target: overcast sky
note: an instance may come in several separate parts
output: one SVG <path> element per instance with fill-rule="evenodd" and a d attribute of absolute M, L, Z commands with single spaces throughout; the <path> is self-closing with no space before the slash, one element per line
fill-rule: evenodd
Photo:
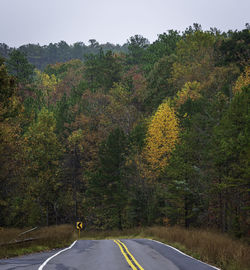
<path fill-rule="evenodd" d="M 11 0 L 0 0 L 0 43 L 5 43 L 11 46 L 17 47 L 24 44 L 33 43 L 43 45 L 58 42 L 63 40 L 70 44 L 81 41 L 88 45 L 88 39 L 95 39 L 100 43 L 104 43 L 108 42 L 116 44 L 124 44 L 130 36 L 137 34 L 142 35 L 147 38 L 152 42 L 157 39 L 157 35 L 172 29 L 183 31 L 190 25 L 196 22 L 202 25 L 203 29 L 207 30 L 211 27 L 216 27 L 221 30 L 226 31 L 230 29 L 243 29 L 246 23 L 250 22 L 250 0 Z"/>

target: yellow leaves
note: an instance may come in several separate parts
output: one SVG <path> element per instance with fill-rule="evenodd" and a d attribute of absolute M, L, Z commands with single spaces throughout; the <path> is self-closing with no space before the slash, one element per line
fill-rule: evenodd
<path fill-rule="evenodd" d="M 82 144 L 84 136 L 83 131 L 80 129 L 77 130 L 72 132 L 72 134 L 68 137 L 69 145 L 74 147 L 78 146 L 81 152 L 83 152 L 83 146 Z"/>
<path fill-rule="evenodd" d="M 105 111 L 105 116 L 106 124 L 109 125 L 119 126 L 127 135 L 129 132 L 133 127 L 135 123 L 139 116 L 138 110 L 136 108 L 133 103 L 133 99 L 134 97 L 133 95 L 127 87 L 120 83 L 114 83 L 113 87 L 110 91 L 108 96 L 109 100 L 109 104 L 106 106 Z"/>
<path fill-rule="evenodd" d="M 194 101 L 195 100 L 199 99 L 201 96 L 200 92 L 201 90 L 201 86 L 199 82 L 195 81 L 191 82 L 189 82 L 185 83 L 184 87 L 179 91 L 178 91 L 176 96 L 174 100 L 175 106 L 177 108 L 178 108 L 185 103 L 188 99 L 189 98 Z"/>
<path fill-rule="evenodd" d="M 53 74 L 50 76 L 47 74 L 38 70 L 35 70 L 36 75 L 38 83 L 39 81 L 40 83 L 40 84 L 46 88 L 54 89 L 57 83 L 57 80 L 54 74 Z"/>
<path fill-rule="evenodd" d="M 47 101 L 48 104 L 49 98 L 51 95 L 52 94 L 56 92 L 56 88 L 58 84 L 58 82 L 54 74 L 53 74 L 50 76 L 47 74 L 38 70 L 35 71 L 36 75 L 36 84 L 39 90 L 41 90 Z"/>
<path fill-rule="evenodd" d="M 209 33 L 199 31 L 188 35 L 177 43 L 177 48 L 176 53 L 177 57 L 177 61 L 173 64 L 170 81 L 175 87 L 179 88 L 183 86 L 187 81 L 198 81 L 202 82 L 205 81 L 214 67 L 214 47 L 215 39 L 213 35 Z"/>
<path fill-rule="evenodd" d="M 237 80 L 233 89 L 233 92 L 234 94 L 239 93 L 242 91 L 242 87 L 248 86 L 250 83 L 250 66 L 247 66 L 244 71 L 239 77 Z"/>
<path fill-rule="evenodd" d="M 114 103 L 117 102 L 125 104 L 128 104 L 130 101 L 130 94 L 126 88 L 120 83 L 114 83 L 113 86 L 109 92 L 110 97 L 112 102 Z"/>
<path fill-rule="evenodd" d="M 178 121 L 174 111 L 170 106 L 169 102 L 163 102 L 159 107 L 152 119 L 149 125 L 147 134 L 146 139 L 146 145 L 144 153 L 146 159 L 150 166 L 153 171 L 159 172 L 166 166 L 171 153 L 173 150 L 178 140 L 179 129 L 178 125 Z"/>

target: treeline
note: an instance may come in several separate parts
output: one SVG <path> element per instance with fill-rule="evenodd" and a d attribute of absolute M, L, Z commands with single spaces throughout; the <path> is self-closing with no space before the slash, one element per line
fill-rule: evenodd
<path fill-rule="evenodd" d="M 38 44 L 29 44 L 20 46 L 17 50 L 25 54 L 29 62 L 37 68 L 43 70 L 48 64 L 52 64 L 66 62 L 73 59 L 79 59 L 84 61 L 86 55 L 93 54 L 97 54 L 101 48 L 105 52 L 109 51 L 116 52 L 120 52 L 127 53 L 128 49 L 127 48 L 128 44 L 121 45 L 117 44 L 115 45 L 111 43 L 100 44 L 94 39 L 89 39 L 89 45 L 86 45 L 82 42 L 77 42 L 72 45 L 67 44 L 64 40 L 57 43 L 51 43 L 47 45 L 42 46 Z M 0 54 L 3 57 L 8 58 L 10 53 L 17 49 L 10 47 L 4 43 L 0 43 Z"/>
<path fill-rule="evenodd" d="M 196 24 L 182 33 L 172 30 L 161 34 L 151 46 L 146 39 L 139 35 L 129 38 L 127 54 L 101 50 L 96 54 L 85 56 L 85 61 L 75 60 L 48 65 L 42 72 L 33 68 L 20 50 L 13 50 L 6 60 L 1 60 L 0 71 L 0 87 L 1 91 L 0 116 L 1 163 L 0 180 L 0 226 L 16 226 L 60 224 L 82 220 L 87 228 L 103 229 L 126 228 L 159 224 L 217 228 L 232 233 L 237 236 L 245 236 L 249 227 L 249 186 L 250 172 L 249 168 L 250 140 L 250 69 L 249 65 L 250 47 L 250 32 L 248 28 L 238 31 L 222 33 L 216 29 L 204 31 Z"/>

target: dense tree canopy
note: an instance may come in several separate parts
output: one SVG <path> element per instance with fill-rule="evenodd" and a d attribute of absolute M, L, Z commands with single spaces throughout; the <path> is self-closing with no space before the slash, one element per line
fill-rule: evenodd
<path fill-rule="evenodd" d="M 74 222 L 81 218 L 88 229 L 118 229 L 156 224 L 191 226 L 207 226 L 231 233 L 238 237 L 246 235 L 249 227 L 249 147 L 250 129 L 249 46 L 250 32 L 248 28 L 241 31 L 222 33 L 218 30 L 203 31 L 200 25 L 196 24 L 182 33 L 172 30 L 159 35 L 157 40 L 151 44 L 143 36 L 137 35 L 129 38 L 127 44 L 121 46 L 108 43 L 102 45 L 92 38 L 87 46 L 82 41 L 69 46 L 65 41 L 44 46 L 30 44 L 14 49 L 0 43 L 0 54 L 5 58 L 0 60 L 0 226 L 45 225 Z"/>

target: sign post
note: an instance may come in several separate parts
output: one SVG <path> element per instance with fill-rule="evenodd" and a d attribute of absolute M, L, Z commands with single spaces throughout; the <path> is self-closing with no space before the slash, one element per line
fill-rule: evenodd
<path fill-rule="evenodd" d="M 77 229 L 79 230 L 79 239 L 80 237 L 80 232 L 83 226 L 82 222 L 77 222 L 77 225 L 76 223 L 77 227 L 76 225 Z"/>

